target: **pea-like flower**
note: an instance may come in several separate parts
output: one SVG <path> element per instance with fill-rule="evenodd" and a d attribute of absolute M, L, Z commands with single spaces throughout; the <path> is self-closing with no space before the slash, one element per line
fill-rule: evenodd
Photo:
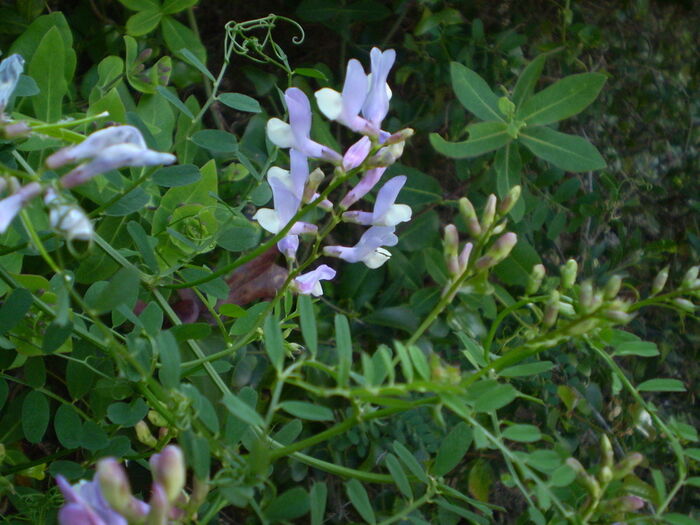
<path fill-rule="evenodd" d="M 364 136 L 351 146 L 347 150 L 343 157 L 342 164 L 343 170 L 347 172 L 361 165 L 367 157 L 371 149 L 372 145 L 370 139 L 366 136 Z"/>
<path fill-rule="evenodd" d="M 317 297 L 323 294 L 322 287 L 320 283 L 321 280 L 330 280 L 334 278 L 336 274 L 335 270 L 324 264 L 322 264 L 316 269 L 301 275 L 294 279 L 292 286 L 298 293 L 306 295 L 312 295 Z"/>
<path fill-rule="evenodd" d="M 18 213 L 27 205 L 30 200 L 38 196 L 42 192 L 42 187 L 39 183 L 33 182 L 20 188 L 10 196 L 0 200 L 0 234 L 4 233 Z M 0 182 L 5 182 L 1 178 Z"/>
<path fill-rule="evenodd" d="M 388 180 L 379 191 L 377 195 L 373 212 L 352 211 L 343 213 L 343 220 L 365 225 L 382 226 L 395 226 L 400 223 L 411 220 L 412 212 L 410 206 L 403 204 L 396 204 L 395 201 L 401 189 L 406 181 L 406 176 L 398 176 Z"/>
<path fill-rule="evenodd" d="M 49 188 L 45 193 L 44 200 L 49 209 L 49 223 L 54 229 L 66 237 L 69 241 L 74 240 L 90 241 L 93 237 L 94 233 L 93 225 L 84 211 L 76 205 L 68 203 L 61 199 L 53 189 Z"/>
<path fill-rule="evenodd" d="M 139 130 L 132 126 L 114 126 L 93 133 L 80 144 L 62 149 L 48 157 L 46 163 L 49 168 L 54 169 L 63 165 L 89 159 L 93 159 L 88 162 L 77 167 L 62 177 L 60 182 L 63 187 L 70 188 L 84 183 L 97 175 L 111 170 L 129 166 L 133 167 L 171 164 L 176 161 L 176 157 L 169 153 L 158 152 L 148 149 Z"/>
<path fill-rule="evenodd" d="M 371 62 L 370 89 L 361 111 L 362 115 L 375 126 L 379 128 L 389 109 L 389 101 L 391 97 L 391 92 L 387 84 L 387 80 L 389 72 L 394 63 L 396 56 L 395 50 L 391 49 L 382 52 L 377 48 L 373 48 L 370 54 Z"/>
<path fill-rule="evenodd" d="M 127 525 L 129 521 L 110 506 L 103 495 L 98 481 L 82 481 L 72 486 L 63 476 L 57 475 L 56 480 L 66 502 L 59 512 L 58 517 L 60 525 Z"/>
<path fill-rule="evenodd" d="M 266 127 L 268 139 L 280 148 L 293 148 L 301 152 L 308 157 L 323 159 L 338 165 L 342 162 L 342 156 L 326 146 L 312 140 L 310 134 L 312 119 L 310 103 L 306 95 L 300 89 L 293 87 L 287 89 L 284 95 L 289 114 L 289 124 L 277 118 L 273 118 L 269 120 Z"/>
<path fill-rule="evenodd" d="M 351 263 L 362 262 L 368 267 L 372 269 L 378 268 L 386 262 L 391 256 L 390 252 L 382 247 L 387 246 L 393 246 L 398 243 L 398 239 L 394 232 L 395 227 L 383 226 L 372 226 L 364 233 L 358 242 L 354 247 L 334 246 L 326 246 L 323 251 L 326 256 L 337 257 Z"/>
<path fill-rule="evenodd" d="M 339 206 L 343 209 L 347 209 L 363 197 L 374 188 L 387 168 L 385 167 L 378 167 L 367 170 L 357 185 L 351 190 L 350 190 L 342 200 Z"/>
<path fill-rule="evenodd" d="M 0 114 L 7 105 L 11 96 L 15 89 L 24 68 L 24 60 L 22 56 L 18 54 L 13 54 L 0 62 Z"/>

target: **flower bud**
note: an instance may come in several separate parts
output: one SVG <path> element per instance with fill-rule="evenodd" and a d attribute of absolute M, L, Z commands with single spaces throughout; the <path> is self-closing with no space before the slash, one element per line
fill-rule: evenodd
<path fill-rule="evenodd" d="M 603 317 L 608 320 L 620 324 L 626 324 L 630 322 L 634 317 L 634 316 L 623 311 L 619 310 L 612 309 L 608 309 L 603 312 Z"/>
<path fill-rule="evenodd" d="M 24 137 L 28 135 L 31 131 L 31 127 L 24 122 L 18 122 L 9 124 L 3 128 L 0 128 L 0 135 L 7 139 L 11 139 Z"/>
<path fill-rule="evenodd" d="M 519 199 L 521 195 L 522 189 L 520 185 L 516 185 L 510 189 L 508 193 L 500 203 L 498 207 L 498 212 L 500 216 L 504 216 L 508 214 L 512 209 L 515 205 Z"/>
<path fill-rule="evenodd" d="M 444 227 L 444 252 L 446 256 L 457 255 L 458 249 L 459 239 L 459 235 L 456 227 L 452 224 L 449 224 Z"/>
<path fill-rule="evenodd" d="M 544 265 L 540 264 L 536 264 L 532 268 L 525 291 L 526 295 L 532 295 L 536 293 L 540 288 L 546 272 Z"/>
<path fill-rule="evenodd" d="M 146 422 L 142 420 L 137 422 L 134 428 L 135 430 L 138 441 L 150 447 L 157 447 L 157 439 L 153 435 Z"/>
<path fill-rule="evenodd" d="M 607 282 L 604 288 L 603 294 L 605 299 L 610 300 L 616 298 L 620 290 L 622 282 L 622 278 L 618 275 L 613 275 Z"/>
<path fill-rule="evenodd" d="M 603 434 L 600 441 L 602 460 L 602 464 L 608 467 L 612 467 L 614 459 L 612 445 L 607 435 Z"/>
<path fill-rule="evenodd" d="M 694 285 L 696 280 L 698 279 L 698 275 L 700 271 L 700 266 L 697 265 L 690 268 L 685 274 L 682 280 L 681 284 L 681 288 L 690 288 Z"/>
<path fill-rule="evenodd" d="M 562 288 L 567 289 L 571 288 L 574 284 L 576 280 L 578 270 L 578 266 L 577 262 L 573 259 L 569 259 L 561 268 L 561 282 Z"/>
<path fill-rule="evenodd" d="M 473 247 L 472 243 L 466 243 L 459 255 L 458 259 L 459 271 L 460 274 L 467 270 L 471 253 Z"/>
<path fill-rule="evenodd" d="M 593 286 L 591 281 L 587 279 L 580 285 L 579 298 L 579 303 L 581 307 L 582 311 L 586 313 L 591 311 L 593 306 Z"/>
<path fill-rule="evenodd" d="M 99 461 L 96 468 L 96 476 L 103 496 L 112 508 L 122 515 L 130 513 L 131 509 L 132 494 L 127 476 L 125 471 L 121 464 L 114 458 L 106 458 Z"/>
<path fill-rule="evenodd" d="M 610 499 L 601 502 L 599 509 L 602 513 L 608 514 L 627 513 L 636 511 L 642 508 L 645 503 L 643 499 L 632 495 L 628 495 Z"/>
<path fill-rule="evenodd" d="M 158 483 L 154 483 L 152 487 L 152 493 L 149 502 L 150 508 L 146 520 L 146 525 L 166 525 L 168 522 L 168 513 L 170 506 L 164 488 Z"/>
<path fill-rule="evenodd" d="M 347 172 L 360 166 L 366 159 L 371 149 L 372 145 L 369 137 L 363 136 L 361 139 L 348 148 L 343 157 L 342 166 L 343 170 Z"/>
<path fill-rule="evenodd" d="M 598 479 L 603 485 L 610 483 L 613 479 L 613 472 L 609 466 L 602 466 L 598 474 Z"/>
<path fill-rule="evenodd" d="M 690 301 L 686 299 L 682 298 L 673 298 L 673 304 L 682 310 L 690 313 L 694 313 L 695 309 L 695 305 Z"/>
<path fill-rule="evenodd" d="M 614 466 L 613 470 L 614 478 L 617 479 L 621 479 L 632 473 L 633 471 L 644 459 L 643 455 L 637 452 L 634 452 L 629 454 Z"/>
<path fill-rule="evenodd" d="M 168 445 L 158 454 L 154 454 L 149 461 L 155 482 L 163 486 L 168 499 L 171 503 L 175 501 L 184 487 L 186 477 L 186 473 L 183 455 L 179 447 L 172 445 Z"/>
<path fill-rule="evenodd" d="M 459 201 L 459 210 L 465 222 L 470 233 L 474 237 L 478 237 L 482 234 L 482 229 L 477 218 L 476 212 L 471 202 L 466 197 L 462 197 Z"/>
<path fill-rule="evenodd" d="M 510 253 L 516 244 L 517 242 L 517 234 L 510 232 L 501 236 L 490 248 L 486 254 L 489 255 L 494 259 L 494 265 L 504 260 Z"/>
<path fill-rule="evenodd" d="M 485 232 L 489 230 L 493 224 L 495 217 L 496 211 L 497 199 L 494 194 L 490 194 L 487 200 L 482 214 L 481 223 L 482 228 Z"/>
<path fill-rule="evenodd" d="M 415 132 L 412 128 L 405 128 L 394 133 L 388 137 L 384 144 L 386 145 L 390 145 L 402 142 L 404 142 L 413 136 Z"/>
<path fill-rule="evenodd" d="M 304 189 L 303 196 L 303 202 L 306 203 L 312 202 L 318 188 L 323 181 L 325 177 L 324 172 L 319 168 L 315 168 L 309 175 Z"/>
<path fill-rule="evenodd" d="M 557 290 L 553 290 L 546 304 L 544 312 L 543 321 L 543 325 L 548 328 L 553 326 L 556 322 L 558 316 L 560 305 L 559 306 L 560 295 Z"/>
<path fill-rule="evenodd" d="M 656 276 L 653 282 L 651 291 L 651 295 L 655 295 L 661 292 L 665 286 L 669 275 L 669 266 L 665 266 Z"/>

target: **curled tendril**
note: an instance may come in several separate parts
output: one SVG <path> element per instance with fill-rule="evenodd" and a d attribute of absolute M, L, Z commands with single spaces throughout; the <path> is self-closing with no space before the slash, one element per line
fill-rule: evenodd
<path fill-rule="evenodd" d="M 241 22 L 230 21 L 225 25 L 226 35 L 225 51 L 227 60 L 232 51 L 253 61 L 260 63 L 271 63 L 278 66 L 291 75 L 292 71 L 287 60 L 287 55 L 279 44 L 275 42 L 272 34 L 277 22 L 281 21 L 289 23 L 298 29 L 299 35 L 292 37 L 292 44 L 299 45 L 305 40 L 305 33 L 301 25 L 292 19 L 274 14 L 262 18 Z M 264 37 L 253 35 L 255 31 L 263 31 Z"/>

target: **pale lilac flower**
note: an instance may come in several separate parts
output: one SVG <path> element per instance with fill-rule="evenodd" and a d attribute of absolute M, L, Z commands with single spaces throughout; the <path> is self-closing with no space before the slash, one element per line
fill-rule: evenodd
<path fill-rule="evenodd" d="M 93 225 L 83 210 L 76 206 L 61 200 L 54 190 L 50 188 L 46 191 L 44 198 L 45 203 L 49 208 L 49 222 L 52 227 L 66 237 L 69 241 L 75 239 L 85 241 L 89 241 L 93 238 L 94 232 Z"/>
<path fill-rule="evenodd" d="M 343 87 L 342 94 L 330 88 L 322 88 L 314 93 L 320 110 L 328 119 L 336 121 L 356 132 L 378 137 L 380 130 L 366 119 L 359 116 L 360 112 L 368 94 L 369 82 L 362 66 L 357 60 L 351 59 L 347 65 L 345 81 Z"/>
<path fill-rule="evenodd" d="M 82 142 L 76 145 L 63 148 L 49 156 L 46 160 L 46 165 L 51 169 L 55 169 L 69 163 L 75 163 L 86 159 L 95 157 L 108 147 L 120 144 L 132 144 L 141 149 L 147 149 L 145 141 L 141 133 L 136 127 L 128 125 L 106 127 L 91 134 Z"/>
<path fill-rule="evenodd" d="M 267 134 L 270 141 L 281 148 L 293 148 L 301 152 L 308 157 L 323 159 L 339 165 L 343 158 L 335 151 L 310 139 L 310 133 L 312 121 L 311 108 L 307 97 L 300 89 L 292 87 L 287 89 L 285 93 L 285 99 L 288 109 L 290 122 L 286 123 L 276 118 L 270 119 L 267 124 Z"/>
<path fill-rule="evenodd" d="M 29 201 L 37 196 L 41 193 L 42 189 L 40 183 L 32 182 L 18 189 L 16 192 L 0 201 L 0 234 L 5 233 L 12 221 L 20 211 Z"/>
<path fill-rule="evenodd" d="M 342 164 L 343 170 L 347 172 L 361 165 L 367 157 L 371 149 L 372 145 L 370 139 L 366 136 L 364 136 L 351 146 L 348 149 L 343 157 Z"/>
<path fill-rule="evenodd" d="M 58 475 L 56 480 L 66 502 L 59 512 L 58 517 L 60 525 L 128 525 L 128 520 L 110 507 L 102 494 L 99 483 L 95 480 L 89 482 L 84 480 L 73 486 L 62 476 Z"/>
<path fill-rule="evenodd" d="M 396 55 L 395 51 L 392 49 L 382 52 L 377 48 L 373 48 L 370 53 L 371 63 L 370 88 L 366 99 L 362 107 L 362 115 L 375 126 L 379 128 L 389 109 L 389 101 L 391 97 L 391 92 L 386 82 L 388 77 L 389 72 L 394 63 Z"/>
<path fill-rule="evenodd" d="M 351 263 L 362 262 L 369 268 L 374 269 L 379 267 L 390 258 L 390 253 L 382 246 L 393 246 L 398 243 L 398 239 L 394 233 L 394 227 L 380 226 L 372 226 L 363 234 L 359 241 L 354 247 L 334 246 L 326 246 L 323 251 L 326 256 L 337 257 Z"/>
<path fill-rule="evenodd" d="M 395 226 L 400 223 L 410 220 L 412 213 L 410 206 L 403 204 L 395 204 L 395 200 L 406 181 L 406 176 L 401 175 L 393 178 L 386 182 L 383 187 L 379 190 L 372 213 L 359 211 L 345 212 L 342 217 L 347 221 L 365 225 L 382 226 Z"/>
<path fill-rule="evenodd" d="M 0 114 L 5 109 L 23 71 L 25 61 L 21 55 L 17 54 L 13 54 L 0 62 Z"/>
<path fill-rule="evenodd" d="M 377 167 L 366 171 L 359 183 L 341 200 L 340 207 L 343 209 L 347 209 L 369 192 L 378 182 L 386 169 L 386 167 Z"/>
<path fill-rule="evenodd" d="M 316 269 L 301 275 L 294 279 L 293 286 L 300 294 L 309 295 L 309 294 L 317 297 L 323 294 L 323 291 L 320 282 L 322 280 L 330 280 L 334 278 L 337 272 L 325 264 L 322 264 Z"/>

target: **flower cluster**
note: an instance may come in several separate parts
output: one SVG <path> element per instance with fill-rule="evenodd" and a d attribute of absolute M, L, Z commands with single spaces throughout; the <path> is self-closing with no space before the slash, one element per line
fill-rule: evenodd
<path fill-rule="evenodd" d="M 95 476 L 92 481 L 82 481 L 72 486 L 63 476 L 57 475 L 56 480 L 66 502 L 59 512 L 58 518 L 61 525 L 126 525 L 130 523 L 180 523 L 193 513 L 203 500 L 205 495 L 202 490 L 204 484 L 198 483 L 194 494 L 189 498 L 184 491 L 186 472 L 182 452 L 177 446 L 168 445 L 159 453 L 152 456 L 149 461 L 153 478 L 150 498 L 148 503 L 137 498 L 132 494 L 126 472 L 121 464 L 115 458 L 105 458 L 98 462 Z"/>
<path fill-rule="evenodd" d="M 319 233 L 316 225 L 295 219 L 304 205 L 314 201 L 320 209 L 330 212 L 341 220 L 369 227 L 355 246 L 325 246 L 323 255 L 340 258 L 351 263 L 362 262 L 372 269 L 381 266 L 391 255 L 385 248 L 396 245 L 395 226 L 411 219 L 410 206 L 394 202 L 406 181 L 405 175 L 389 179 L 378 192 L 372 212 L 347 210 L 375 187 L 388 167 L 401 156 L 405 141 L 414 132 L 408 128 L 392 134 L 382 129 L 382 123 L 388 112 L 391 92 L 386 80 L 396 58 L 394 50 L 381 51 L 375 47 L 371 51 L 371 72 L 367 75 L 359 61 L 352 59 L 348 63 L 344 85 L 341 93 L 329 88 L 320 89 L 315 94 L 318 107 L 323 115 L 362 135 L 343 155 L 311 138 L 312 112 L 308 97 L 297 87 L 287 89 L 284 96 L 289 116 L 289 123 L 274 117 L 267 122 L 267 136 L 277 147 L 290 149 L 290 170 L 274 167 L 267 172 L 267 179 L 273 194 L 273 209 L 261 208 L 254 216 L 262 228 L 274 235 L 286 230 L 286 235 L 278 243 L 278 248 L 293 265 L 296 258 L 300 235 Z M 337 206 L 327 199 L 321 199 L 317 190 L 325 176 L 319 168 L 309 173 L 309 158 L 334 164 L 334 180 L 342 182 L 357 174 L 361 175 L 359 183 L 345 195 Z M 292 285 L 299 294 L 322 295 L 320 281 L 335 278 L 335 271 L 323 263 L 314 270 L 296 278 Z"/>
<path fill-rule="evenodd" d="M 47 158 L 46 165 L 49 169 L 56 169 L 68 164 L 82 163 L 61 177 L 58 182 L 59 187 L 67 189 L 83 184 L 98 175 L 117 168 L 147 166 L 173 163 L 176 159 L 173 155 L 150 150 L 146 145 L 141 132 L 133 126 L 121 125 L 106 128 L 93 133 L 79 144 L 61 149 Z M 50 186 L 43 186 L 36 181 L 20 187 L 15 179 L 0 179 L 0 193 L 8 189 L 9 195 L 0 201 L 0 233 L 4 233 L 16 215 L 35 197 L 44 194 L 44 201 L 49 211 L 49 219 L 51 226 L 69 240 L 82 240 L 89 241 L 93 235 L 93 227 L 84 211 Z M 0 80 L 3 73 L 0 64 Z"/>

